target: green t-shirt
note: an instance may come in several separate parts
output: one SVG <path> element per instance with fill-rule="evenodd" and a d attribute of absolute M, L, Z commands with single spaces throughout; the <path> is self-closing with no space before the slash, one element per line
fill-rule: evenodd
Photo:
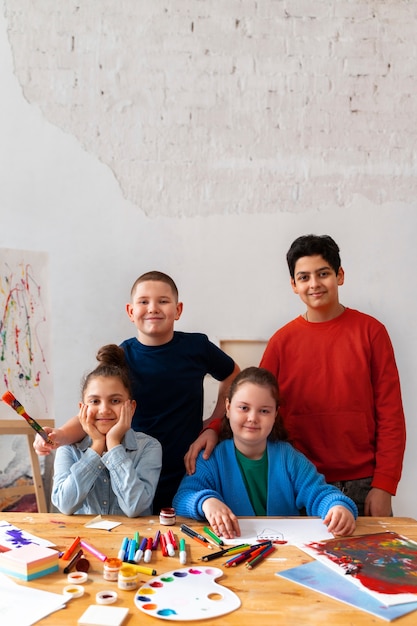
<path fill-rule="evenodd" d="M 268 462 L 267 449 L 260 460 L 253 460 L 246 457 L 235 448 L 237 459 L 245 485 L 256 516 L 265 516 L 266 512 L 268 481 Z"/>

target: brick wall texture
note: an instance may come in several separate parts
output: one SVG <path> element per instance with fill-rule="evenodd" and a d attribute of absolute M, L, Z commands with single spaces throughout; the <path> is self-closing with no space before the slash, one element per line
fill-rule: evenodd
<path fill-rule="evenodd" d="M 402 0 L 153 0 L 3 0 L 15 73 L 27 101 L 41 110 L 46 120 L 75 137 L 83 147 L 112 170 L 124 196 L 148 216 L 186 217 L 196 215 L 290 212 L 300 213 L 314 209 L 347 209 L 357 193 L 378 205 L 388 202 L 415 202 L 417 187 L 416 141 L 417 55 L 417 2 Z"/>

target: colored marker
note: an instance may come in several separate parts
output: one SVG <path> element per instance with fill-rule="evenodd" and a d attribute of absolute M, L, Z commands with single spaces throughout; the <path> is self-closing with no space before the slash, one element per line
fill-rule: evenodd
<path fill-rule="evenodd" d="M 130 567 L 134 568 L 135 572 L 149 575 L 153 576 L 157 576 L 157 571 L 151 567 L 147 567 L 138 565 L 130 565 Z"/>
<path fill-rule="evenodd" d="M 66 575 L 67 574 L 71 571 L 72 568 L 80 558 L 83 554 L 83 550 L 81 549 L 80 549 L 73 558 L 64 569 L 63 571 Z"/>
<path fill-rule="evenodd" d="M 83 540 L 80 540 L 80 545 L 86 550 L 95 556 L 100 560 L 104 562 L 105 561 L 107 560 L 107 556 L 106 556 L 90 544 Z"/>
<path fill-rule="evenodd" d="M 63 561 L 64 560 L 69 560 L 71 556 L 79 544 L 80 542 L 80 537 L 76 537 L 70 547 L 66 550 L 62 556 Z"/>
<path fill-rule="evenodd" d="M 152 550 L 156 550 L 158 547 L 160 538 L 160 534 L 161 534 L 159 530 L 157 530 L 154 537 L 152 545 Z"/>
<path fill-rule="evenodd" d="M 147 546 L 147 538 L 143 538 L 140 544 L 139 548 L 134 555 L 134 557 L 133 562 L 138 563 L 142 558 L 144 554 L 144 552 Z"/>
<path fill-rule="evenodd" d="M 163 556 L 168 556 L 165 537 L 163 533 L 161 533 L 160 536 L 160 543 L 161 551 Z"/>
<path fill-rule="evenodd" d="M 187 560 L 187 554 L 186 550 L 185 539 L 181 538 L 179 544 L 179 560 L 181 565 L 185 565 Z"/>
<path fill-rule="evenodd" d="M 212 547 L 210 543 L 209 543 L 207 539 L 184 524 L 183 523 L 180 527 L 181 531 L 188 536 L 196 541 L 197 541 L 203 545 L 207 548 L 212 549 Z"/>
<path fill-rule="evenodd" d="M 178 548 L 176 539 L 174 534 L 172 530 L 168 530 L 168 534 L 171 542 L 175 550 Z"/>
<path fill-rule="evenodd" d="M 131 539 L 129 543 L 129 548 L 127 558 L 128 562 L 134 561 L 135 556 L 137 552 L 138 544 L 137 544 L 135 539 Z"/>
<path fill-rule="evenodd" d="M 224 544 L 223 540 L 218 537 L 211 529 L 206 526 L 204 526 L 203 531 L 218 545 L 223 546 Z"/>
<path fill-rule="evenodd" d="M 175 556 L 175 550 L 173 545 L 171 541 L 171 537 L 170 537 L 169 533 L 165 533 L 164 537 L 166 544 L 166 548 L 168 555 L 168 556 L 172 557 Z"/>
<path fill-rule="evenodd" d="M 122 541 L 121 547 L 118 553 L 118 558 L 123 561 L 125 560 L 126 551 L 128 547 L 129 541 L 128 537 L 124 537 L 124 538 Z"/>
<path fill-rule="evenodd" d="M 153 543 L 152 538 L 148 538 L 147 541 L 147 545 L 144 553 L 144 557 L 143 558 L 145 563 L 149 563 L 151 561 L 152 555 L 152 547 Z"/>

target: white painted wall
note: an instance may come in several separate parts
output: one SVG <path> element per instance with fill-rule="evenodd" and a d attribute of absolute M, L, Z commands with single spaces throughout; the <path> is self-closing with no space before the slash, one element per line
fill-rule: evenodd
<path fill-rule="evenodd" d="M 408 431 L 408 442 L 402 482 L 395 503 L 395 514 L 417 517 L 414 452 L 417 443 L 415 382 L 417 342 L 413 291 L 417 227 L 415 135 L 416 78 L 414 57 L 416 8 L 409 3 L 317 2 L 166 2 L 90 2 L 89 43 L 97 53 L 104 49 L 104 90 L 117 84 L 117 99 L 107 111 L 99 110 L 92 65 L 77 108 L 70 96 L 68 74 L 79 72 L 86 55 L 74 63 L 68 52 L 65 67 L 56 62 L 60 37 L 80 34 L 74 3 L 3 1 L 7 16 L 0 14 L 0 247 L 40 250 L 49 252 L 52 309 L 55 418 L 60 425 L 77 410 L 80 376 L 94 365 L 96 348 L 107 342 L 118 342 L 134 333 L 124 309 L 132 282 L 142 272 L 157 268 L 174 276 L 186 306 L 178 329 L 204 331 L 216 342 L 225 339 L 267 339 L 275 329 L 302 311 L 290 285 L 284 255 L 295 236 L 310 232 L 331 234 L 340 244 L 346 276 L 341 302 L 376 316 L 386 324 L 394 344 L 401 376 Z M 127 118 L 107 115 L 125 96 L 131 99 L 133 110 Z M 205 43 L 212 51 L 210 74 L 197 73 L 205 58 Z M 200 115 L 198 127 L 188 127 L 181 114 Z M 74 15 L 65 34 L 61 14 L 70 7 Z M 245 30 L 226 45 L 237 19 Z M 100 142 L 91 132 L 95 111 L 100 122 Z M 103 37 L 113 23 L 125 37 Z M 139 24 L 143 47 L 130 49 Z M 134 141 L 128 141 L 132 120 L 140 119 L 141 132 L 134 128 Z M 197 31 L 194 40 L 183 28 L 194 20 Z M 229 56 L 235 67 L 229 74 L 220 71 Z M 271 113 L 284 131 L 283 135 L 272 131 Z M 140 5 L 148 17 L 128 14 Z M 133 158 L 123 170 L 117 158 Z M 158 57 L 142 56 L 148 45 Z M 109 68 L 119 64 L 122 70 L 114 75 Z M 157 112 L 167 121 L 159 125 Z M 190 62 L 179 64 L 185 53 Z M 165 10 L 172 19 L 161 19 Z"/>

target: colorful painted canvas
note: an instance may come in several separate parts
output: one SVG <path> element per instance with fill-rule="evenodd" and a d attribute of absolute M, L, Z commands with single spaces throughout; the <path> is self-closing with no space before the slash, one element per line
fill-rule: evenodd
<path fill-rule="evenodd" d="M 313 561 L 297 567 L 277 573 L 277 576 L 290 580 L 296 583 L 352 606 L 358 609 L 374 615 L 387 621 L 391 621 L 409 613 L 417 610 L 417 600 L 409 603 L 390 606 L 386 605 L 365 590 L 359 589 L 352 581 L 351 575 L 342 577 L 337 573 L 319 561 Z"/>
<path fill-rule="evenodd" d="M 333 539 L 325 542 L 312 542 L 300 547 L 323 563 L 333 567 L 339 574 L 346 575 L 359 586 L 375 594 L 388 605 L 417 600 L 417 543 L 394 532 L 389 531 L 379 533 L 360 536 Z"/>

